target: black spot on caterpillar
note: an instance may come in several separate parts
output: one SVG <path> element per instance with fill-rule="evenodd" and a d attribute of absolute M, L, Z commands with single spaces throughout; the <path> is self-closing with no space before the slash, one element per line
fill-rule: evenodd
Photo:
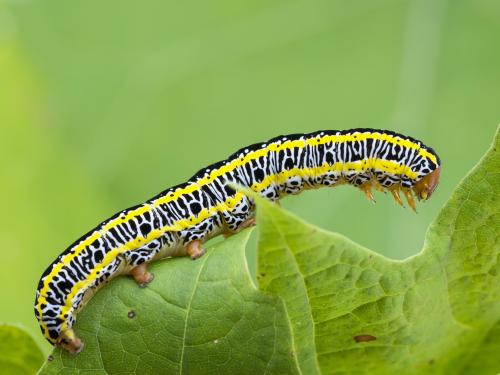
<path fill-rule="evenodd" d="M 440 159 L 434 151 L 417 140 L 394 132 L 370 129 L 355 129 L 342 131 L 320 131 L 308 134 L 295 134 L 277 137 L 265 142 L 251 145 L 239 150 L 227 159 L 203 168 L 185 183 L 167 189 L 144 203 L 122 211 L 100 224 L 68 247 L 46 270 L 41 277 L 36 294 L 35 313 L 43 333 L 49 342 L 72 352 L 81 351 L 83 344 L 72 329 L 76 314 L 93 292 L 119 274 L 129 274 L 143 287 L 154 278 L 146 269 L 150 261 L 171 255 L 190 255 L 194 260 L 203 254 L 202 242 L 220 234 L 228 235 L 253 224 L 253 201 L 243 193 L 230 188 L 231 183 L 246 186 L 269 200 L 275 201 L 287 195 L 300 193 L 302 190 L 347 183 L 360 188 L 369 199 L 373 200 L 371 188 L 388 189 L 400 205 L 400 192 L 404 194 L 410 206 L 415 209 L 413 194 L 419 199 L 428 199 L 438 184 L 440 172 Z"/>

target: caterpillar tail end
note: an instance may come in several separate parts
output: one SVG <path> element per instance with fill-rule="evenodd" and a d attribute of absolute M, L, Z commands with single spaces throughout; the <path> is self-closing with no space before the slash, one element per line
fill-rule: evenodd
<path fill-rule="evenodd" d="M 141 263 L 141 264 L 133 268 L 130 272 L 130 274 L 134 279 L 139 286 L 139 287 L 143 288 L 147 286 L 154 278 L 154 274 L 150 273 L 147 269 L 147 263 Z"/>
<path fill-rule="evenodd" d="M 66 350 L 72 354 L 77 354 L 82 351 L 84 347 L 84 343 L 81 339 L 77 337 L 72 329 L 67 329 L 61 336 L 59 341 L 60 342 L 56 345 Z"/>

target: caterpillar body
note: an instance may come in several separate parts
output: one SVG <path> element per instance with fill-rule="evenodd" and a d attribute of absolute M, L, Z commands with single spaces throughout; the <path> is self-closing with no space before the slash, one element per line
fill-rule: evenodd
<path fill-rule="evenodd" d="M 371 188 L 390 191 L 398 203 L 402 205 L 399 193 L 404 193 L 411 208 L 415 209 L 413 194 L 419 199 L 428 200 L 439 182 L 440 160 L 434 150 L 415 139 L 389 131 L 369 129 L 355 129 L 343 131 L 325 130 L 307 134 L 295 134 L 277 137 L 263 143 L 254 144 L 239 150 L 228 158 L 202 169 L 186 182 L 168 189 L 142 204 L 123 210 L 100 224 L 68 247 L 43 273 L 37 289 L 34 310 L 43 334 L 50 343 L 74 353 L 82 349 L 83 343 L 76 335 L 72 328 L 77 312 L 98 288 L 120 273 L 131 275 L 142 287 L 154 278 L 147 270 L 147 264 L 153 260 L 166 257 L 187 255 L 195 259 L 203 254 L 202 243 L 208 239 L 221 234 L 231 234 L 253 224 L 253 201 L 242 192 L 233 190 L 234 184 L 246 186 L 269 200 L 276 201 L 284 196 L 299 193 L 303 190 L 347 183 L 360 188 L 369 199 L 373 200 Z"/>

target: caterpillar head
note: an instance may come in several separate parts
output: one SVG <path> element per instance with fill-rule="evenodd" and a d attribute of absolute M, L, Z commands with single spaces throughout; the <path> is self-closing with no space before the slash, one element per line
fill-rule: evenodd
<path fill-rule="evenodd" d="M 437 166 L 433 171 L 427 174 L 418 181 L 417 181 L 413 187 L 414 192 L 419 199 L 425 200 L 429 199 L 436 188 L 439 182 L 441 166 Z"/>

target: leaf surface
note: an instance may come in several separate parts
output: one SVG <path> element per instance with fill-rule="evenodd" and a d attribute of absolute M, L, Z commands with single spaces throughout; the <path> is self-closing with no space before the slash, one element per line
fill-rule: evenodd
<path fill-rule="evenodd" d="M 156 278 L 145 289 L 141 289 L 129 278 L 121 277 L 96 294 L 77 319 L 76 329 L 86 344 L 85 349 L 78 355 L 71 355 L 59 349 L 53 351 L 54 360 L 45 364 L 40 374 L 202 374 L 272 374 L 295 373 L 295 360 L 292 355 L 290 331 L 282 303 L 278 298 L 264 295 L 255 289 L 247 271 L 244 250 L 250 231 L 246 231 L 219 244 L 195 262 L 186 258 L 161 261 L 151 266 Z"/>
<path fill-rule="evenodd" d="M 404 261 L 390 260 L 335 233 L 330 233 L 308 224 L 273 204 L 257 197 L 259 242 L 258 291 L 252 284 L 245 260 L 244 249 L 250 232 L 246 231 L 218 244 L 199 260 L 176 259 L 159 262 L 151 267 L 157 278 L 145 290 L 139 289 L 132 280 L 121 276 L 94 297 L 78 318 L 76 328 L 86 343 L 86 349 L 76 357 L 55 349 L 53 361 L 45 364 L 40 374 L 99 374 L 104 373 L 137 374 L 369 374 L 497 374 L 500 370 L 499 350 L 500 346 L 500 259 L 499 226 L 500 159 L 497 152 L 500 142 L 498 135 L 491 149 L 472 172 L 464 179 L 429 229 L 423 249 L 419 254 Z"/>
<path fill-rule="evenodd" d="M 0 374 L 7 375 L 29 375 L 34 374 L 43 362 L 43 354 L 33 339 L 24 329 L 14 325 L 0 324 Z"/>
<path fill-rule="evenodd" d="M 498 134 L 492 147 L 476 168 L 464 179 L 428 230 L 423 250 L 419 254 L 404 261 L 395 261 L 381 256 L 336 233 L 329 233 L 308 224 L 268 202 L 259 199 L 257 218 L 260 230 L 258 278 L 261 289 L 283 298 L 290 318 L 300 368 L 303 374 L 387 374 L 395 373 L 425 374 L 497 374 L 500 370 L 500 341 L 498 323 L 500 315 L 500 252 L 499 229 L 500 160 L 497 150 L 500 146 Z M 387 235 L 391 236 L 391 228 L 387 228 Z"/>

